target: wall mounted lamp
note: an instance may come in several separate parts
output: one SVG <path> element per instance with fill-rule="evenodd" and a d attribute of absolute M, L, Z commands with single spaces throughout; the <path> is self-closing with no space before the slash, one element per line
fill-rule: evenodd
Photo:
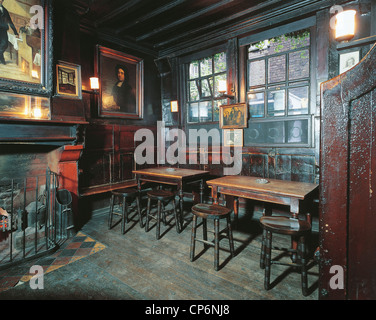
<path fill-rule="evenodd" d="M 88 93 L 98 94 L 99 90 L 99 78 L 97 77 L 90 77 L 90 89 L 92 90 L 82 90 L 83 92 Z"/>
<path fill-rule="evenodd" d="M 347 41 L 351 40 L 354 37 L 355 33 L 355 19 L 356 11 L 354 10 L 346 10 L 341 12 L 340 12 L 336 15 L 335 34 L 335 38 L 338 42 Z"/>
<path fill-rule="evenodd" d="M 93 90 L 99 90 L 99 79 L 96 77 L 91 77 L 90 80 L 90 88 Z"/>
<path fill-rule="evenodd" d="M 236 97 L 233 95 L 226 94 L 227 88 L 227 84 L 226 80 L 218 80 L 218 92 L 220 93 L 220 97 L 229 98 L 229 99 L 233 99 Z"/>
<path fill-rule="evenodd" d="M 171 112 L 178 112 L 178 101 L 176 100 L 174 100 L 170 102 Z"/>

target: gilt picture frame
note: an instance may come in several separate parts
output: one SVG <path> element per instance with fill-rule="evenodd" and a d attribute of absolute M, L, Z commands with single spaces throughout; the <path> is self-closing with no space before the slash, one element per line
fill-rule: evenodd
<path fill-rule="evenodd" d="M 65 98 L 80 99 L 82 98 L 81 67 L 80 65 L 70 63 L 62 61 L 58 61 L 56 65 L 56 94 Z"/>
<path fill-rule="evenodd" d="M 221 105 L 219 109 L 219 120 L 220 128 L 224 129 L 237 128 L 243 128 L 247 127 L 248 114 L 247 109 L 247 103 L 236 103 L 238 104 Z"/>
<path fill-rule="evenodd" d="M 3 5 L 10 17 L 7 34 L 8 40 L 5 51 L 0 52 L 0 91 L 47 96 L 51 96 L 53 88 L 52 25 L 52 4 L 51 0 L 32 0 L 28 1 L 16 0 L 4 1 Z"/>
<path fill-rule="evenodd" d="M 100 80 L 100 86 L 98 112 L 99 117 L 121 118 L 134 119 L 142 119 L 144 106 L 144 63 L 143 59 L 118 51 L 97 45 L 97 73 Z"/>

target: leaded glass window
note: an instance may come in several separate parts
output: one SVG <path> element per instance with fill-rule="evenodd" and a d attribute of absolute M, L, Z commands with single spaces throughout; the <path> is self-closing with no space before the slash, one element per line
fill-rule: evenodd
<path fill-rule="evenodd" d="M 218 80 L 227 80 L 227 73 L 226 52 L 221 52 L 211 56 L 192 61 L 188 65 L 187 96 L 187 122 L 191 123 L 204 122 L 210 122 L 219 121 L 219 105 L 228 103 L 227 100 L 220 97 L 217 90 L 218 86 Z"/>
<path fill-rule="evenodd" d="M 247 73 L 247 100 L 250 120 L 249 141 L 256 144 L 284 144 L 289 143 L 304 144 L 308 143 L 309 129 L 309 120 L 304 120 L 310 117 L 310 33 L 308 29 L 286 34 L 250 44 L 248 48 Z M 293 117 L 301 117 L 294 121 Z"/>

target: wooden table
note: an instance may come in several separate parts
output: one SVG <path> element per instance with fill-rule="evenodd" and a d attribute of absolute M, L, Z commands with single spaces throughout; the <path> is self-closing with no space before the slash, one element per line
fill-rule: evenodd
<path fill-rule="evenodd" d="M 150 168 L 137 170 L 133 171 L 136 177 L 137 184 L 140 191 L 141 189 L 141 181 L 153 182 L 162 184 L 175 185 L 177 186 L 177 191 L 179 196 L 179 200 L 180 212 L 183 213 L 183 192 L 185 185 L 199 182 L 200 202 L 204 202 L 203 201 L 204 179 L 209 175 L 209 171 L 187 169 L 179 168 L 159 167 Z"/>
<path fill-rule="evenodd" d="M 301 203 L 302 201 L 310 199 L 314 192 L 318 188 L 318 184 L 271 179 L 267 179 L 268 183 L 258 183 L 261 179 L 256 177 L 248 176 L 225 176 L 220 178 L 209 180 L 206 182 L 212 189 L 212 196 L 214 204 L 218 204 L 218 194 L 221 194 L 235 196 L 236 202 L 238 197 L 285 205 L 289 206 L 292 217 L 296 218 L 299 214 Z M 237 218 L 238 211 L 237 201 L 234 205 L 234 211 Z"/>
<path fill-rule="evenodd" d="M 268 203 L 272 203 L 286 205 L 290 207 L 290 211 L 293 218 L 297 218 L 301 208 L 303 201 L 307 203 L 311 200 L 315 190 L 318 188 L 318 184 L 271 179 L 267 179 L 268 183 L 259 183 L 258 181 L 265 179 L 249 176 L 225 176 L 220 178 L 209 180 L 206 182 L 212 189 L 212 196 L 214 204 L 218 204 L 218 194 L 230 195 L 235 197 L 234 205 L 235 223 L 237 223 L 238 213 L 238 197 L 262 201 Z M 297 243 L 296 239 L 291 239 L 291 245 L 293 249 L 297 249 Z M 292 256 L 293 262 L 295 259 L 295 255 Z"/>

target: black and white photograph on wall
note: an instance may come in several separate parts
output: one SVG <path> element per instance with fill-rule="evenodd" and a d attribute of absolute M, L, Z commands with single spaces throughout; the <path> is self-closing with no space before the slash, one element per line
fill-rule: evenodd
<path fill-rule="evenodd" d="M 352 52 L 340 54 L 339 74 L 341 74 L 354 67 L 359 61 L 359 52 L 358 50 Z"/>

